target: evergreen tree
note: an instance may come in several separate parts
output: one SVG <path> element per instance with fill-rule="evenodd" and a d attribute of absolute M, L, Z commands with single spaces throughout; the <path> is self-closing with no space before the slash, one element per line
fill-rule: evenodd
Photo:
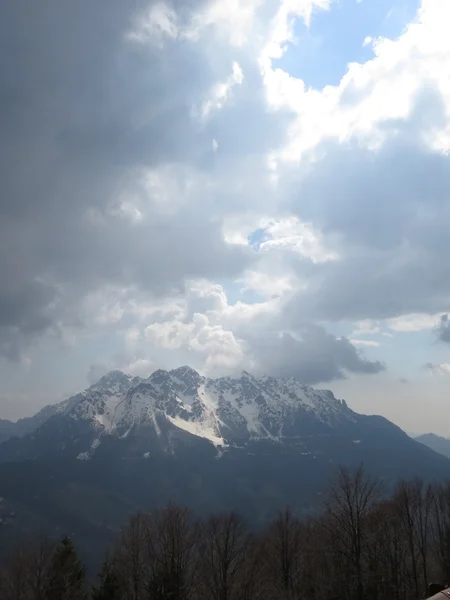
<path fill-rule="evenodd" d="M 45 593 L 45 600 L 86 600 L 87 596 L 85 582 L 85 571 L 83 566 L 77 555 L 75 548 L 69 537 L 65 536 L 56 548 L 50 565 Z"/>
<path fill-rule="evenodd" d="M 121 580 L 119 575 L 113 563 L 107 559 L 103 563 L 100 575 L 100 583 L 99 587 L 93 589 L 92 600 L 121 600 L 124 598 Z"/>

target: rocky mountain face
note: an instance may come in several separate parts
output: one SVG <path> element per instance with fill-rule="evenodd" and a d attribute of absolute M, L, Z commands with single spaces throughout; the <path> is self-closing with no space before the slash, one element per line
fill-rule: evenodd
<path fill-rule="evenodd" d="M 14 436 L 22 436 L 35 430 L 49 419 L 52 415 L 56 414 L 59 405 L 48 405 L 43 408 L 33 416 L 22 418 L 16 421 L 12 421 L 3 419 L 0 419 L 0 443 Z"/>
<path fill-rule="evenodd" d="M 52 407 L 43 423 L 30 435 L 20 439 L 11 440 L 0 448 L 0 460 L 14 460 L 38 457 L 50 453 L 87 459 L 99 452 L 104 441 L 123 440 L 128 437 L 142 437 L 143 447 L 148 441 L 148 448 L 143 454 L 158 451 L 173 452 L 180 441 L 207 442 L 219 451 L 265 441 L 277 445 L 290 446 L 301 445 L 307 437 L 330 434 L 335 430 L 357 431 L 359 416 L 347 407 L 346 402 L 336 399 L 330 391 L 316 390 L 292 380 L 281 380 L 270 377 L 256 378 L 244 371 L 239 378 L 226 377 L 215 379 L 205 378 L 189 367 L 182 367 L 171 371 L 157 370 L 148 379 L 134 378 L 119 371 L 109 373 L 88 389 Z"/>
<path fill-rule="evenodd" d="M 184 456 L 186 452 L 202 452 L 215 457 L 231 456 L 238 451 L 242 455 L 289 454 L 293 456 L 325 461 L 330 464 L 364 462 L 378 466 L 385 475 L 394 472 L 404 476 L 413 471 L 420 475 L 420 464 L 425 461 L 445 470 L 450 463 L 424 446 L 413 441 L 399 428 L 383 417 L 360 415 L 349 408 L 345 401 L 336 399 L 330 391 L 313 389 L 292 379 L 284 380 L 266 376 L 257 378 L 244 371 L 239 377 L 205 378 L 187 365 L 170 371 L 157 370 L 145 380 L 114 370 L 85 390 L 56 405 L 47 407 L 26 422 L 26 426 L 34 430 L 0 444 L 0 462 L 51 459 L 91 460 L 144 459 L 166 456 Z"/>
<path fill-rule="evenodd" d="M 296 381 L 254 376 L 243 371 L 239 377 L 204 378 L 188 366 L 169 371 L 157 370 L 144 380 L 114 370 L 82 392 L 42 411 L 25 424 L 33 429 L 0 444 L 0 527 L 9 527 L 10 534 L 2 537 L 7 552 L 9 541 L 25 532 L 75 533 L 86 550 L 96 548 L 100 556 L 106 541 L 132 512 L 170 501 L 189 506 L 201 514 L 234 509 L 240 512 L 256 525 L 265 523 L 279 509 L 289 504 L 300 515 L 320 510 L 323 493 L 338 465 L 357 467 L 362 463 L 367 471 L 382 478 L 388 487 L 401 478 L 445 479 L 450 477 L 450 460 L 412 439 L 398 427 L 381 416 L 359 415 L 328 391 L 313 389 Z"/>

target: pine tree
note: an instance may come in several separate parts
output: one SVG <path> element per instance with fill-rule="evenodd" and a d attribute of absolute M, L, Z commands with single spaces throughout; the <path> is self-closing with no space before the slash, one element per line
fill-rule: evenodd
<path fill-rule="evenodd" d="M 100 576 L 100 583 L 99 587 L 93 589 L 92 600 L 120 600 L 124 597 L 122 587 L 121 579 L 113 563 L 106 559 L 103 564 Z"/>
<path fill-rule="evenodd" d="M 50 565 L 45 595 L 46 600 L 86 600 L 87 596 L 85 582 L 85 571 L 83 566 L 77 555 L 75 548 L 69 537 L 65 536 L 56 548 Z"/>

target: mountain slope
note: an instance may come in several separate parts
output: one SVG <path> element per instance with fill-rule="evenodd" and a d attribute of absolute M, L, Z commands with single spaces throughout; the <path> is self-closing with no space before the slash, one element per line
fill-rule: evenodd
<path fill-rule="evenodd" d="M 256 378 L 245 372 L 238 378 L 206 379 L 187 366 L 170 371 L 157 370 L 147 379 L 133 378 L 118 371 L 111 372 L 90 388 L 52 407 L 47 420 L 31 434 L 20 439 L 11 440 L 0 448 L 0 460 L 17 460 L 51 454 L 85 458 L 93 456 L 109 436 L 117 440 L 127 437 L 132 430 L 135 438 L 139 430 L 145 431 L 145 438 L 154 441 L 147 450 L 164 449 L 169 452 L 175 439 L 203 439 L 222 449 L 265 441 L 286 445 L 302 444 L 305 437 L 328 434 L 338 428 L 357 432 L 358 416 L 328 391 L 316 390 L 292 380 L 280 380 L 270 377 Z"/>
<path fill-rule="evenodd" d="M 34 415 L 30 417 L 22 418 L 16 421 L 12 421 L 0 419 L 0 443 L 12 437 L 25 435 L 34 431 L 48 420 L 53 415 L 57 413 L 59 405 L 47 405 Z"/>
<path fill-rule="evenodd" d="M 432 433 L 428 433 L 419 436 L 415 438 L 416 441 L 449 458 L 450 458 L 450 439 Z"/>
<path fill-rule="evenodd" d="M 354 455 L 360 459 L 369 451 L 378 454 L 387 447 L 401 455 L 400 449 L 437 459 L 436 455 L 427 453 L 423 446 L 413 441 L 400 429 L 383 417 L 360 415 L 351 410 L 344 401 L 336 399 L 330 391 L 313 389 L 294 380 L 282 380 L 271 377 L 256 378 L 244 371 L 238 378 L 225 377 L 216 379 L 205 378 L 189 367 L 185 366 L 171 371 L 157 370 L 146 379 L 132 377 L 119 371 L 110 372 L 89 388 L 56 405 L 47 408 L 47 419 L 31 433 L 0 444 L 0 462 L 67 458 L 83 460 L 112 457 L 141 459 L 153 456 L 174 455 L 188 447 L 206 448 L 213 456 L 222 456 L 234 449 L 255 453 L 280 452 L 303 456 L 325 456 L 334 463 L 341 453 L 347 461 Z"/>
<path fill-rule="evenodd" d="M 32 433 L 0 443 L 0 526 L 9 528 L 12 535 L 2 536 L 5 544 L 14 536 L 41 530 L 57 534 L 67 531 L 78 535 L 80 544 L 86 548 L 104 542 L 133 510 L 160 505 L 169 500 L 190 506 L 199 513 L 233 509 L 240 511 L 254 524 L 261 524 L 282 506 L 289 504 L 300 514 L 319 510 L 324 489 L 338 465 L 355 467 L 362 463 L 369 472 L 382 478 L 388 487 L 399 478 L 422 477 L 427 480 L 450 478 L 450 461 L 409 437 L 399 428 L 383 417 L 359 415 L 328 391 L 316 390 L 292 380 L 281 380 L 270 377 L 256 378 L 244 372 L 237 378 L 206 379 L 187 366 L 170 371 L 158 370 L 147 379 L 135 378 L 117 371 L 110 373 L 88 389 L 52 407 L 49 418 Z"/>
<path fill-rule="evenodd" d="M 15 432 L 15 427 L 16 423 L 13 422 L 8 420 L 2 419 L 0 419 L 0 443 L 8 439 L 14 435 L 16 435 Z"/>

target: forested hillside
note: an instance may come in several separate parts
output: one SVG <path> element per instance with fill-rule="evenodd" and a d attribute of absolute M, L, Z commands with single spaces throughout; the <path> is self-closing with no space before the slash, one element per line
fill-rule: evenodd
<path fill-rule="evenodd" d="M 302 521 L 288 507 L 282 508 L 269 526 L 261 531 L 251 530 L 241 516 L 233 512 L 209 515 L 199 520 L 186 508 L 174 505 L 150 512 L 135 513 L 126 523 L 105 558 L 98 578 L 86 574 L 71 540 L 66 537 L 57 542 L 44 538 L 34 539 L 14 552 L 2 567 L 0 579 L 0 599 L 5 600 L 169 600 L 388 600 L 415 600 L 426 597 L 429 582 L 450 580 L 450 484 L 425 485 L 421 480 L 400 481 L 393 494 L 387 495 L 378 480 L 370 477 L 361 468 L 351 472 L 342 467 L 323 496 L 321 515 Z"/>

